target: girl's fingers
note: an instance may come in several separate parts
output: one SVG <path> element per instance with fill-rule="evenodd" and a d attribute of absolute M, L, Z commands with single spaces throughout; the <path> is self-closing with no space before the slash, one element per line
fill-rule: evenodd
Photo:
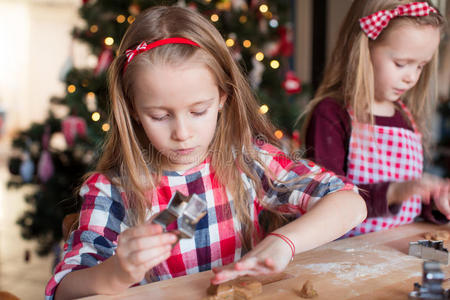
<path fill-rule="evenodd" d="M 271 274 L 275 273 L 276 272 L 273 268 L 269 268 L 262 265 L 258 265 L 254 267 L 254 268 L 242 270 L 226 270 L 216 273 L 215 276 L 211 279 L 211 283 L 214 284 L 218 284 L 232 280 L 238 277 L 247 275 L 252 276 Z"/>
<path fill-rule="evenodd" d="M 275 263 L 271 258 L 267 258 L 263 260 L 259 260 L 255 257 L 251 257 L 251 258 L 240 261 L 235 264 L 235 270 L 249 270 L 256 269 L 260 270 L 265 269 L 273 270 L 273 272 L 276 268 Z"/>
<path fill-rule="evenodd" d="M 156 235 L 161 234 L 163 231 L 162 226 L 157 224 L 144 224 L 135 227 L 131 230 L 130 234 L 130 238 L 135 238 L 147 236 Z"/>
<path fill-rule="evenodd" d="M 247 270 L 256 267 L 256 266 L 258 263 L 257 258 L 255 257 L 251 257 L 247 259 L 244 259 L 236 263 L 234 267 L 235 270 Z"/>
<path fill-rule="evenodd" d="M 233 270 L 223 270 L 223 271 L 216 273 L 215 276 L 211 279 L 211 283 L 214 284 L 218 284 L 232 280 L 240 276 L 248 275 L 249 274 L 248 270 L 241 271 Z"/>
<path fill-rule="evenodd" d="M 252 276 L 269 274 L 277 272 L 277 269 L 273 260 L 269 258 L 259 261 L 256 257 L 252 257 L 236 263 L 233 268 L 212 268 L 215 275 L 211 280 L 211 283 L 215 284 L 219 284 L 227 281 L 232 280 L 240 276 L 248 275 Z"/>
<path fill-rule="evenodd" d="M 152 248 L 156 246 L 162 246 L 171 245 L 177 241 L 177 236 L 171 233 L 163 233 L 165 234 L 161 234 L 150 236 L 141 237 L 132 239 L 127 242 L 128 246 L 128 248 L 132 251 L 136 251 L 148 249 Z"/>
<path fill-rule="evenodd" d="M 140 225 L 126 230 L 119 235 L 119 242 L 126 243 L 127 243 L 131 240 L 136 238 L 155 235 L 163 233 L 162 232 L 162 228 L 160 225 L 154 224 L 143 224 L 145 225 Z"/>
<path fill-rule="evenodd" d="M 265 267 L 273 271 L 276 271 L 276 266 L 274 260 L 270 258 L 266 258 L 268 259 L 265 259 L 264 264 Z"/>
<path fill-rule="evenodd" d="M 217 267 L 212 268 L 213 273 L 218 273 L 226 270 L 230 270 L 234 269 L 234 264 L 228 264 L 228 265 Z"/>
<path fill-rule="evenodd" d="M 171 245 L 166 245 L 164 246 L 153 247 L 151 248 L 146 250 L 138 251 L 131 252 L 128 257 L 128 261 L 133 264 L 136 265 L 140 265 L 147 262 L 147 261 L 156 259 L 162 256 L 166 256 L 168 252 L 170 254 L 171 249 Z"/>
<path fill-rule="evenodd" d="M 170 257 L 171 253 L 169 250 L 162 255 L 158 257 L 151 259 L 147 261 L 142 265 L 144 270 L 147 271 L 157 265 L 165 261 Z"/>
<path fill-rule="evenodd" d="M 443 196 L 435 200 L 436 207 L 437 207 L 439 211 L 447 217 L 447 219 L 450 219 L 450 209 L 449 198 L 448 193 L 447 195 L 443 195 Z"/>
<path fill-rule="evenodd" d="M 431 195 L 429 190 L 423 190 L 420 194 L 422 198 L 422 202 L 427 205 L 429 205 L 431 200 Z"/>

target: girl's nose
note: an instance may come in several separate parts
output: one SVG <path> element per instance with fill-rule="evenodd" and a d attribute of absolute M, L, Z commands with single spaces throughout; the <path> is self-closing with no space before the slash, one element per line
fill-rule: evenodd
<path fill-rule="evenodd" d="M 404 75 L 403 80 L 405 83 L 410 84 L 414 84 L 417 80 L 420 75 L 420 72 L 416 70 L 413 71 L 411 70 Z"/>
<path fill-rule="evenodd" d="M 182 141 L 187 140 L 190 136 L 190 131 L 188 127 L 187 121 L 180 118 L 179 118 L 175 120 L 175 122 L 174 127 L 172 131 L 172 139 L 173 139 L 177 141 Z"/>

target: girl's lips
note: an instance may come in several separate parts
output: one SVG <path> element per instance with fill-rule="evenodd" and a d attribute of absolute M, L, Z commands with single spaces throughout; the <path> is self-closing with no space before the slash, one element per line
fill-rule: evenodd
<path fill-rule="evenodd" d="M 195 148 L 186 148 L 184 149 L 179 149 L 175 150 L 176 153 L 182 155 L 184 155 L 189 154 L 195 150 Z"/>
<path fill-rule="evenodd" d="M 406 89 L 394 89 L 397 94 L 404 94 L 402 93 L 406 92 Z"/>

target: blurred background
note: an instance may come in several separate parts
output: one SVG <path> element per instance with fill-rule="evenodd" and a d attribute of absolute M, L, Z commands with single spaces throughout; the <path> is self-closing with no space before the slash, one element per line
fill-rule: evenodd
<path fill-rule="evenodd" d="M 294 126 L 295 120 L 313 94 L 322 77 L 322 71 L 336 41 L 337 30 L 353 0 L 167 0 L 161 1 L 139 0 L 0 0 L 0 242 L 0 289 L 14 294 L 21 299 L 34 299 L 43 297 L 44 288 L 53 268 L 60 258 L 63 241 L 62 221 L 65 216 L 79 210 L 80 202 L 72 190 L 80 183 L 80 176 L 90 169 L 95 161 L 99 145 L 109 128 L 107 121 L 107 96 L 105 76 L 123 34 L 127 27 L 142 10 L 153 5 L 162 4 L 187 6 L 202 13 L 215 24 L 222 34 L 234 57 L 242 66 L 261 103 L 260 112 L 269 115 L 277 127 L 276 135 L 282 142 L 286 151 L 296 151 L 300 146 L 298 130 Z M 427 164 L 428 170 L 442 176 L 450 176 L 450 39 L 448 27 L 440 46 L 439 89 L 439 107 L 432 121 L 435 145 L 432 158 Z M 450 0 L 438 0 L 434 3 L 449 17 Z"/>

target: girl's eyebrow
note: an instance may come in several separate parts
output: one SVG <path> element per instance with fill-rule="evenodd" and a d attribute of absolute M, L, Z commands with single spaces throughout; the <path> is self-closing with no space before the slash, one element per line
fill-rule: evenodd
<path fill-rule="evenodd" d="M 190 107 L 191 107 L 204 104 L 208 104 L 214 101 L 216 99 L 214 98 L 209 98 L 207 99 L 198 101 L 190 105 Z"/>
<path fill-rule="evenodd" d="M 189 107 L 194 107 L 200 105 L 207 104 L 205 105 L 209 104 L 215 100 L 215 98 L 207 98 L 209 99 L 201 100 L 200 100 L 189 105 Z M 158 105 L 154 106 L 150 105 L 148 106 L 143 106 L 142 109 L 147 110 L 155 109 L 164 110 L 170 110 L 170 108 L 168 108 L 162 105 L 160 106 Z"/>
<path fill-rule="evenodd" d="M 418 60 L 410 58 L 404 57 L 405 58 L 399 57 L 394 58 L 397 60 L 398 60 L 408 63 L 412 63 L 418 61 Z M 430 58 L 428 59 L 419 61 L 425 63 L 426 63 L 430 62 L 432 58 Z"/>

